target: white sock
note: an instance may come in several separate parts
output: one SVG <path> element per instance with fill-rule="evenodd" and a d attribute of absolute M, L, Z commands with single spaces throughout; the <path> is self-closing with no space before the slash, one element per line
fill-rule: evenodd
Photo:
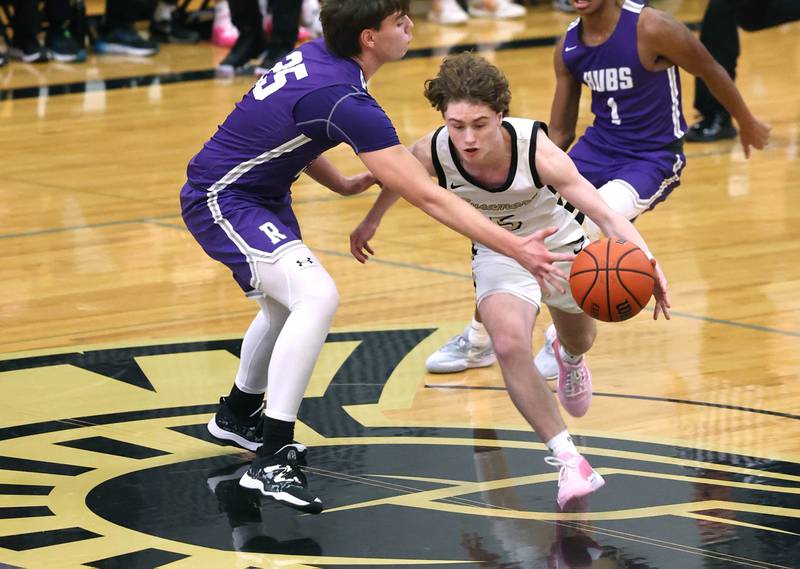
<path fill-rule="evenodd" d="M 478 321 L 473 317 L 471 322 L 467 329 L 467 339 L 473 346 L 480 347 L 487 346 L 490 340 L 489 336 L 482 322 Z"/>
<path fill-rule="evenodd" d="M 582 354 L 577 356 L 571 354 L 565 350 L 562 345 L 560 349 L 560 354 L 563 361 L 570 364 L 574 365 L 580 363 L 582 358 Z"/>
<path fill-rule="evenodd" d="M 552 455 L 557 457 L 563 453 L 567 452 L 575 455 L 579 454 L 568 431 L 566 429 L 556 435 L 546 443 Z"/>

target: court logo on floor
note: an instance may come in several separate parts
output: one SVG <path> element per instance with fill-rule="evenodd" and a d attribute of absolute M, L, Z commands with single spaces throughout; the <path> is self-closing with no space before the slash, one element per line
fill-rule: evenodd
<path fill-rule="evenodd" d="M 297 437 L 310 446 L 308 482 L 323 498 L 327 510 L 313 517 L 267 501 L 237 485 L 253 454 L 214 441 L 205 428 L 219 395 L 228 390 L 238 364 L 239 340 L 223 340 L 39 355 L 0 361 L 0 378 L 8 398 L 0 436 L 0 562 L 14 566 L 173 567 L 410 565 L 444 563 L 453 566 L 521 567 L 588 566 L 601 556 L 622 566 L 640 561 L 654 567 L 704 567 L 711 557 L 724 563 L 765 561 L 794 567 L 789 543 L 799 535 L 798 464 L 618 439 L 576 437 L 608 484 L 577 512 L 561 513 L 554 507 L 558 473 L 544 463 L 545 449 L 530 432 L 460 427 L 472 422 L 465 409 L 462 422 L 392 421 L 385 417 L 403 416 L 398 401 L 411 406 L 425 389 L 424 354 L 415 350 L 434 330 L 414 329 L 331 333 L 300 413 Z"/>

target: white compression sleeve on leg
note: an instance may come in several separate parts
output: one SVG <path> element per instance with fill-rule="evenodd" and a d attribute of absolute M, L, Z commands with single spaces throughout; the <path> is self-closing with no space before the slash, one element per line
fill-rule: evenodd
<path fill-rule="evenodd" d="M 277 302 L 288 309 L 288 314 L 277 336 L 271 354 L 267 375 L 269 379 L 267 389 L 266 416 L 285 421 L 294 421 L 315 364 L 326 338 L 339 301 L 339 296 L 334 281 L 307 247 L 300 247 L 289 252 L 273 263 L 257 262 L 256 267 L 261 283 L 261 291 L 268 297 L 270 302 Z"/>
<path fill-rule="evenodd" d="M 276 340 L 289 314 L 287 309 L 273 300 L 261 297 L 256 299 L 260 308 L 259 312 L 254 319 L 245 334 L 242 344 L 240 358 L 240 363 L 235 382 L 238 388 L 245 393 L 258 394 L 265 393 L 267 389 L 268 375 L 268 367 Z"/>

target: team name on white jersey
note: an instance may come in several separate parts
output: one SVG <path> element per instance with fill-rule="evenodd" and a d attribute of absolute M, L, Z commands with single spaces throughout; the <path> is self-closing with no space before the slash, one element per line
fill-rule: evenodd
<path fill-rule="evenodd" d="M 599 92 L 616 91 L 630 89 L 634 86 L 630 67 L 621 67 L 619 68 L 609 68 L 585 71 L 583 75 L 583 81 L 592 91 Z"/>

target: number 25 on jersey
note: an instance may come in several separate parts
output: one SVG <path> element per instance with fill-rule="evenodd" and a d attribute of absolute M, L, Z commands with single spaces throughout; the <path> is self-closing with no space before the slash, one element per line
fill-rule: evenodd
<path fill-rule="evenodd" d="M 278 63 L 274 66 L 258 80 L 253 89 L 253 96 L 258 100 L 263 100 L 286 85 L 288 81 L 287 76 L 293 74 L 296 80 L 301 80 L 309 75 L 305 66 L 302 62 L 302 53 L 298 51 L 294 51 L 287 56 L 284 61 Z"/>

